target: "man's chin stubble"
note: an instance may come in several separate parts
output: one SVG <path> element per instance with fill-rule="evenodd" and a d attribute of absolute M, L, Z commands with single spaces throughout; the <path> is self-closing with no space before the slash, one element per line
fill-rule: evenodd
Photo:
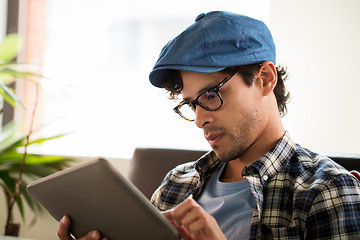
<path fill-rule="evenodd" d="M 216 155 L 221 162 L 227 162 L 240 158 L 243 152 L 244 151 L 235 151 L 235 150 L 227 152 L 222 154 L 219 152 L 219 148 L 215 146 L 213 149 Z"/>

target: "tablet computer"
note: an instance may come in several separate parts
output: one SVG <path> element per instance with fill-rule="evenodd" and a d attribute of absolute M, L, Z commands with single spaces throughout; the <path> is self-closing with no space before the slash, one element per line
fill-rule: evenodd
<path fill-rule="evenodd" d="M 31 183 L 26 187 L 29 194 L 33 197 L 59 222 L 64 215 L 70 216 L 72 223 L 69 231 L 77 238 L 82 236 L 93 230 L 99 230 L 103 236 L 107 237 L 112 240 L 123 239 L 163 239 L 172 240 L 180 239 L 180 235 L 173 225 L 164 217 L 134 185 L 125 178 L 105 159 L 95 159 L 64 170 L 48 176 Z"/>

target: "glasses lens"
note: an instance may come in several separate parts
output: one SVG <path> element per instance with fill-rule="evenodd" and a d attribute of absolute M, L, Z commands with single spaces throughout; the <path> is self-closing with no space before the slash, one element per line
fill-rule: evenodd
<path fill-rule="evenodd" d="M 185 104 L 183 105 L 178 109 L 183 118 L 185 118 L 190 121 L 196 120 L 195 119 L 195 112 L 193 108 L 188 104 Z"/>
<path fill-rule="evenodd" d="M 211 91 L 206 91 L 208 92 L 203 93 L 198 99 L 199 104 L 204 108 L 208 110 L 216 110 L 220 107 L 222 103 L 219 95 L 215 92 Z"/>

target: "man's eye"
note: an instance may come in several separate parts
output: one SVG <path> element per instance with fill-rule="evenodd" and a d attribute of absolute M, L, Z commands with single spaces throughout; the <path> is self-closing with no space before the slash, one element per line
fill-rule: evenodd
<path fill-rule="evenodd" d="M 206 94 L 209 100 L 210 99 L 211 99 L 216 97 L 216 93 L 212 92 L 206 92 Z"/>

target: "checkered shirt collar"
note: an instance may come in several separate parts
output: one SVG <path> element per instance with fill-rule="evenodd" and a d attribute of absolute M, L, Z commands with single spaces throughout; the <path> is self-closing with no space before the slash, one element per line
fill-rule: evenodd
<path fill-rule="evenodd" d="M 256 161 L 245 167 L 242 173 L 243 176 L 245 177 L 249 175 L 259 174 L 260 177 L 263 183 L 274 176 L 280 171 L 282 166 L 290 160 L 296 150 L 296 143 L 291 139 L 290 134 L 286 131 L 284 135 L 272 149 L 266 153 Z"/>

